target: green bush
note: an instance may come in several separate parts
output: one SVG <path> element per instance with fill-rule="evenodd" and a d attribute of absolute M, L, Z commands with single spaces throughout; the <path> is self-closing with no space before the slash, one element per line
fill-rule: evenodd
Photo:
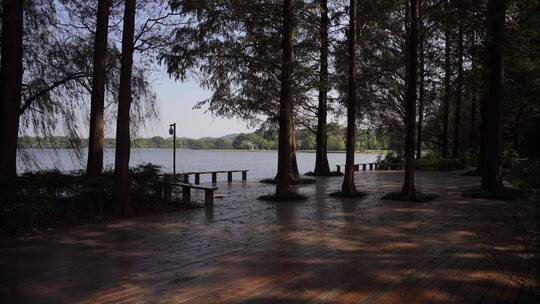
<path fill-rule="evenodd" d="M 446 171 L 463 169 L 467 168 L 468 164 L 468 157 L 456 158 L 444 158 L 439 156 L 438 154 L 433 153 L 425 156 L 417 163 L 417 169 L 421 170 L 432 171 Z"/>
<path fill-rule="evenodd" d="M 160 166 L 150 163 L 146 163 L 130 169 L 131 189 L 131 208 L 138 210 L 154 210 L 160 208 L 161 198 L 161 191 L 163 184 L 162 171 Z"/>
<path fill-rule="evenodd" d="M 28 194 L 21 194 L 8 198 L 2 205 L 0 212 L 0 234 L 7 235 L 13 235 L 34 229 L 36 222 L 54 218 L 60 214 L 62 207 L 53 199 L 47 195 L 27 193 Z"/>
<path fill-rule="evenodd" d="M 378 156 L 377 161 L 377 165 L 379 170 L 400 170 L 403 168 L 404 164 L 403 157 L 399 154 L 395 152 L 388 152 L 384 157 L 384 159 L 382 156 Z"/>
<path fill-rule="evenodd" d="M 509 174 L 509 180 L 512 185 L 518 188 L 540 188 L 540 159 L 526 159 L 526 160 L 513 161 Z"/>
<path fill-rule="evenodd" d="M 114 172 L 110 170 L 104 171 L 102 175 L 97 177 L 87 176 L 84 171 L 65 173 L 58 170 L 43 170 L 41 171 L 24 173 L 17 178 L 16 185 L 12 194 L 0 207 L 0 234 L 12 235 L 33 229 L 65 224 L 72 221 L 79 222 L 85 218 L 90 218 L 95 216 L 114 215 L 115 207 L 114 195 L 115 189 L 115 179 Z M 161 197 L 163 182 L 161 167 L 153 164 L 144 164 L 130 169 L 130 207 L 135 214 L 143 214 L 165 208 Z"/>

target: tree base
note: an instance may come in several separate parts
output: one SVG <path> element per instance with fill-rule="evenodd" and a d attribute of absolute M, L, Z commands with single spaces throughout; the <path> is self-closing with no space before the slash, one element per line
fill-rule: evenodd
<path fill-rule="evenodd" d="M 352 192 L 337 191 L 337 192 L 330 193 L 330 196 L 340 198 L 361 198 L 367 196 L 367 193 L 358 191 Z"/>
<path fill-rule="evenodd" d="M 292 181 L 291 180 L 291 185 L 295 185 L 312 184 L 316 183 L 316 181 L 315 179 L 307 178 L 300 178 L 300 179 Z M 260 180 L 261 183 L 268 184 L 276 184 L 276 180 L 272 178 L 268 178 Z"/>
<path fill-rule="evenodd" d="M 317 174 L 314 172 L 311 171 L 304 174 L 304 175 L 308 176 L 312 176 L 329 177 L 335 177 L 341 176 L 345 175 L 341 172 L 333 171 L 326 174 Z"/>
<path fill-rule="evenodd" d="M 389 193 L 382 197 L 383 200 L 405 201 L 418 202 L 427 202 L 432 201 L 439 197 L 439 195 L 435 194 L 428 193 L 424 193 L 417 191 L 411 196 L 407 195 L 403 195 L 403 193 L 399 191 L 400 192 L 393 192 Z"/>
<path fill-rule="evenodd" d="M 264 195 L 257 198 L 259 200 L 269 201 L 276 202 L 283 202 L 300 201 L 304 201 L 308 199 L 307 197 L 302 195 L 295 192 L 292 192 L 288 193 L 279 195 L 275 194 L 269 195 Z"/>
<path fill-rule="evenodd" d="M 525 199 L 531 196 L 530 191 L 520 189 L 510 188 L 504 188 L 500 191 L 496 192 L 491 192 L 476 188 L 475 188 L 464 191 L 462 194 L 463 197 L 478 198 L 490 199 L 495 200 L 505 200 L 516 201 L 520 200 Z"/>

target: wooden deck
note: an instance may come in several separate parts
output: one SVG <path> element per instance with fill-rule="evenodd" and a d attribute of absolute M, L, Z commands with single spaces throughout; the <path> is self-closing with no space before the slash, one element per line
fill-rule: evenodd
<path fill-rule="evenodd" d="M 399 188 L 401 180 L 400 172 L 374 171 L 356 173 L 358 189 L 369 192 L 369 196 L 359 200 L 333 198 L 326 195 L 339 188 L 342 178 L 319 178 L 317 184 L 302 186 L 299 191 L 310 197 L 310 201 L 295 203 L 270 203 L 255 200 L 260 195 L 272 192 L 274 187 L 253 181 L 218 184 L 215 207 L 165 215 L 125 220 L 107 224 L 83 226 L 71 229 L 52 231 L 36 236 L 0 241 L 0 302 L 7 303 L 358 303 L 534 303 L 532 297 L 517 284 L 524 261 L 512 220 L 513 203 L 468 199 L 460 197 L 460 190 L 478 183 L 477 177 L 460 177 L 458 172 L 444 173 L 420 173 L 418 183 L 421 190 L 440 193 L 442 197 L 433 203 L 417 203 L 380 201 L 382 194 Z"/>

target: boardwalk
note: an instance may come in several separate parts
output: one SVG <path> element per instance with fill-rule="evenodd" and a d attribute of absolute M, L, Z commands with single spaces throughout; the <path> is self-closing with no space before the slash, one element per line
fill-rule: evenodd
<path fill-rule="evenodd" d="M 307 202 L 279 204 L 257 201 L 257 196 L 271 192 L 273 187 L 252 181 L 219 184 L 214 209 L 198 209 L 177 213 L 48 232 L 41 235 L 0 242 L 0 302 L 5 303 L 317 303 L 532 303 L 532 298 L 517 285 L 513 272 L 522 268 L 520 240 L 516 238 L 512 203 L 460 198 L 460 191 L 478 182 L 477 178 L 459 176 L 459 172 L 443 173 L 419 173 L 418 185 L 422 190 L 439 193 L 442 197 L 437 202 L 427 203 L 380 201 L 381 194 L 400 188 L 401 172 L 357 172 L 357 187 L 370 195 L 360 200 L 331 198 L 326 194 L 338 189 L 342 178 L 321 178 L 317 184 L 302 186 L 299 191 L 311 197 Z"/>

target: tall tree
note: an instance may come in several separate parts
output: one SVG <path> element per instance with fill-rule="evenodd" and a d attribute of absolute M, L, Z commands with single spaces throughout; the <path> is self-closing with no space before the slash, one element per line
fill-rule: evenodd
<path fill-rule="evenodd" d="M 21 97 L 23 70 L 23 1 L 19 0 L 2 0 L 2 26 L 1 49 L 0 74 L 0 188 L 3 194 L 5 189 L 10 189 L 6 186 L 15 180 L 16 174 L 17 144 L 19 128 L 19 114 L 21 103 Z"/>
<path fill-rule="evenodd" d="M 348 194 L 354 194 L 356 191 L 356 187 L 354 181 L 354 160 L 356 132 L 356 118 L 357 114 L 356 95 L 356 83 L 355 78 L 356 54 L 355 50 L 356 44 L 356 14 L 357 4 L 356 0 L 350 0 L 349 5 L 349 18 L 348 41 L 348 82 L 347 105 L 347 122 L 346 145 L 346 159 L 344 176 L 344 180 L 342 186 L 342 192 Z"/>
<path fill-rule="evenodd" d="M 293 9 L 292 0 L 283 0 L 282 41 L 281 48 L 282 46 L 281 87 L 281 92 L 279 104 L 279 128 L 278 151 L 278 165 L 276 187 L 276 196 L 280 197 L 287 196 L 291 191 L 291 150 L 293 137 L 291 125 L 292 123 L 292 89 L 293 57 L 293 41 L 292 37 L 293 27 Z"/>
<path fill-rule="evenodd" d="M 476 37 L 476 33 L 475 29 L 472 29 L 471 34 L 471 46 L 470 50 L 471 56 L 471 71 L 472 77 L 471 81 L 470 104 L 470 116 L 468 140 L 468 144 L 469 148 L 473 147 L 475 139 L 475 135 L 477 134 L 476 115 L 477 109 L 477 72 L 477 54 Z"/>
<path fill-rule="evenodd" d="M 485 191 L 496 193 L 503 191 L 502 172 L 502 151 L 503 147 L 502 142 L 503 125 L 502 118 L 502 109 L 504 97 L 504 58 L 505 28 L 506 0 L 488 0 L 486 20 L 487 25 L 485 53 L 486 54 L 485 71 L 486 69 L 485 97 L 483 100 L 482 117 L 483 129 L 482 127 L 483 155 L 483 160 L 481 188 Z"/>
<path fill-rule="evenodd" d="M 457 78 L 456 99 L 454 110 L 453 136 L 452 157 L 455 158 L 459 157 L 460 143 L 461 110 L 461 106 L 463 93 L 463 61 L 464 39 L 464 35 L 463 22 L 465 21 L 463 17 L 464 11 L 463 7 L 463 3 L 458 2 L 458 55 L 458 71 Z"/>
<path fill-rule="evenodd" d="M 417 66 L 418 28 L 418 0 L 410 0 L 410 33 L 408 39 L 408 58 L 407 63 L 408 67 L 407 84 L 405 103 L 405 158 L 404 183 L 402 189 L 402 195 L 409 198 L 414 198 L 416 194 L 415 183 L 415 132 L 417 85 Z"/>
<path fill-rule="evenodd" d="M 327 113 L 328 75 L 328 54 L 329 50 L 328 33 L 329 24 L 328 9 L 328 5 L 327 0 L 320 0 L 320 63 L 319 88 L 317 117 L 316 146 L 316 161 L 314 173 L 316 175 L 330 175 L 330 170 L 327 152 L 328 148 L 327 141 Z"/>
<path fill-rule="evenodd" d="M 123 214 L 127 213 L 129 189 L 129 178 L 130 140 L 130 108 L 132 100 L 132 77 L 133 63 L 135 22 L 136 6 L 136 0 L 125 0 L 122 40 L 121 73 L 120 77 L 116 139 L 115 172 L 117 194 L 118 196 L 118 209 L 119 213 Z"/>
<path fill-rule="evenodd" d="M 448 156 L 448 138 L 449 120 L 450 102 L 451 60 L 450 31 L 451 33 L 450 26 L 451 28 L 450 19 L 450 13 L 449 0 L 444 0 L 444 25 L 445 47 L 445 57 L 444 68 L 445 72 L 444 81 L 444 88 L 443 111 L 443 121 L 442 139 L 441 141 L 442 145 L 441 149 L 443 158 Z"/>
<path fill-rule="evenodd" d="M 423 139 L 422 135 L 424 116 L 424 112 L 425 82 L 425 56 L 424 43 L 426 38 L 426 34 L 424 28 L 424 23 L 422 17 L 422 5 L 423 1 L 420 1 L 419 14 L 419 23 L 418 27 L 419 31 L 419 77 L 418 115 L 417 132 L 416 155 L 416 159 L 420 160 L 422 156 L 422 143 Z"/>
<path fill-rule="evenodd" d="M 105 92 L 107 61 L 107 51 L 108 29 L 110 5 L 110 0 L 99 0 L 97 9 L 96 30 L 94 41 L 94 50 L 92 83 L 91 100 L 90 120 L 87 169 L 87 174 L 93 176 L 97 176 L 101 174 L 103 166 L 104 130 L 104 114 Z"/>

